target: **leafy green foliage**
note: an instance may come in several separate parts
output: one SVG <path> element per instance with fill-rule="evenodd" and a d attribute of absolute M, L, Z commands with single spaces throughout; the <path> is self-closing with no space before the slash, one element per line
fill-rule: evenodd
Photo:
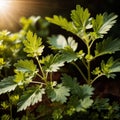
<path fill-rule="evenodd" d="M 56 109 L 53 113 L 52 115 L 54 120 L 57 120 L 62 119 L 63 115 L 62 117 L 62 112 L 64 112 L 60 109 Z"/>
<path fill-rule="evenodd" d="M 96 20 L 93 19 L 92 22 L 93 26 L 93 30 L 97 33 L 98 36 L 103 37 L 104 34 L 107 34 L 110 29 L 114 24 L 115 22 L 116 24 L 116 21 L 117 15 L 115 15 L 112 13 L 108 15 L 109 14 L 105 13 L 102 15 L 101 14 L 96 16 Z"/>
<path fill-rule="evenodd" d="M 17 84 L 13 81 L 14 77 L 12 76 L 7 77 L 9 78 L 4 78 L 0 83 L 0 94 L 7 93 L 5 92 L 10 92 L 14 90 L 15 90 L 15 89 L 17 86 Z"/>
<path fill-rule="evenodd" d="M 68 22 L 66 18 L 64 18 L 61 16 L 54 15 L 53 18 L 46 17 L 46 21 L 47 20 L 50 22 L 60 26 L 64 29 L 73 33 L 76 33 L 77 32 L 76 29 L 75 29 L 73 24 L 71 23 L 73 22 Z"/>
<path fill-rule="evenodd" d="M 94 88 L 92 86 L 88 85 L 84 84 L 86 85 L 80 86 L 80 90 L 79 95 L 81 98 L 86 97 L 90 96 L 89 97 L 93 94 L 93 92 Z"/>
<path fill-rule="evenodd" d="M 29 17 L 28 19 L 24 17 L 21 17 L 20 22 L 23 27 L 22 29 L 25 30 L 30 30 L 33 26 L 33 29 L 35 25 L 40 18 L 40 16 L 36 17 L 34 16 Z"/>
<path fill-rule="evenodd" d="M 113 57 L 111 57 L 107 60 L 106 64 L 104 60 L 102 60 L 101 65 L 101 69 L 100 67 L 96 67 L 92 72 L 93 75 L 98 75 L 98 77 L 104 75 L 108 78 L 111 78 L 109 77 L 114 78 L 115 78 L 116 74 L 114 73 L 120 72 L 120 60 L 119 59 L 115 60 L 114 61 Z"/>
<path fill-rule="evenodd" d="M 45 94 L 45 89 L 44 88 L 40 88 L 38 85 L 38 87 L 37 86 L 33 87 L 28 88 L 28 89 L 25 93 L 24 91 L 24 95 L 21 96 L 20 101 L 18 104 L 18 111 L 20 111 L 24 110 L 31 105 L 33 105 L 38 102 L 41 102 L 42 100 L 42 95 Z"/>
<path fill-rule="evenodd" d="M 70 88 L 71 90 L 72 95 L 73 94 L 77 94 L 78 95 L 80 91 L 80 87 L 77 81 L 77 78 L 73 78 L 70 76 L 66 74 L 63 74 L 62 79 L 61 77 L 62 81 L 63 85 L 64 85 Z"/>
<path fill-rule="evenodd" d="M 113 40 L 111 39 L 113 38 L 108 38 L 102 41 L 103 42 L 96 43 L 95 58 L 97 56 L 101 56 L 102 55 L 115 53 L 116 51 L 120 51 L 120 43 L 118 38 L 117 38 Z"/>
<path fill-rule="evenodd" d="M 17 60 L 18 59 L 23 58 L 24 55 L 22 53 L 23 53 L 21 49 L 22 46 L 21 41 L 20 33 L 12 33 L 6 30 L 2 30 L 4 31 L 0 31 L 0 74 L 1 72 L 0 77 L 2 80 L 5 77 L 11 75 L 9 76 L 13 75 L 13 71 L 12 67 L 13 65 Z M 20 52 L 21 52 L 21 56 L 19 56 Z"/>
<path fill-rule="evenodd" d="M 79 104 L 76 108 L 76 110 L 77 112 L 82 111 L 84 111 L 92 105 L 93 101 L 94 100 L 90 99 L 90 97 L 87 97 L 82 100 L 82 99 L 79 100 Z"/>
<path fill-rule="evenodd" d="M 1 104 L 2 108 L 5 109 L 9 108 L 9 106 L 7 102 L 5 101 L 4 100 Z"/>
<path fill-rule="evenodd" d="M 103 119 L 108 119 L 112 120 L 115 119 L 119 119 L 120 117 L 119 112 L 120 108 L 118 104 L 118 103 L 113 102 L 111 105 L 108 98 L 96 98 L 93 104 L 92 109 L 96 111 L 97 112 L 99 112 L 96 114 L 100 114 L 101 117 L 103 117 Z"/>
<path fill-rule="evenodd" d="M 4 114 L 1 118 L 1 120 L 9 120 L 10 119 L 10 115 Z"/>
<path fill-rule="evenodd" d="M 105 13 L 102 15 L 103 14 L 96 15 L 96 18 L 91 17 L 89 12 L 88 9 L 84 9 L 79 5 L 77 5 L 75 10 L 72 10 L 71 13 L 72 25 L 69 25 L 69 22 L 65 22 L 67 21 L 64 17 L 64 20 L 61 16 L 60 19 L 56 16 L 53 18 L 46 18 L 48 21 L 57 25 L 58 25 L 64 29 L 69 31 L 76 35 L 85 43 L 87 50 L 86 54 L 81 49 L 78 53 L 72 52 L 67 46 L 67 50 L 65 47 L 67 44 L 67 40 L 62 36 L 54 37 L 50 39 L 50 43 L 53 47 L 52 48 L 56 49 L 56 48 L 60 50 L 63 55 L 63 56 L 67 56 L 68 59 L 67 62 L 72 62 L 81 74 L 82 76 L 88 84 L 91 84 L 96 80 L 103 75 L 107 75 L 106 74 L 107 73 L 110 73 L 113 78 L 114 74 L 114 71 L 118 72 L 119 72 L 118 68 L 116 67 L 115 66 L 113 71 L 109 69 L 104 67 L 106 65 L 101 65 L 101 69 L 101 70 L 100 71 L 100 67 L 96 67 L 91 74 L 91 62 L 91 61 L 95 60 L 97 56 L 98 57 L 107 54 L 112 54 L 116 52 L 116 51 L 120 51 L 120 43 L 118 38 L 112 40 L 111 38 L 108 38 L 104 40 L 101 42 L 96 42 L 96 47 L 94 51 L 95 53 L 95 55 L 93 55 L 92 48 L 95 41 L 99 38 L 103 38 L 105 33 L 106 35 L 110 29 L 116 22 L 117 15 L 113 14 L 114 13 L 109 14 Z M 81 69 L 75 62 L 79 57 L 80 59 L 87 70 L 88 75 L 87 76 L 85 75 L 84 74 Z M 77 45 L 76 43 L 72 41 L 73 44 L 71 45 L 74 46 L 75 44 L 75 51 L 77 49 Z M 114 66 L 117 64 L 119 67 L 119 61 L 118 59 L 116 64 L 116 62 L 112 61 L 114 65 Z M 91 75 L 92 74 L 97 75 L 97 77 L 95 77 L 92 81 Z M 75 29 L 73 29 L 68 30 L 69 26 L 70 27 Z M 105 71 L 103 69 L 107 69 L 107 72 L 105 73 Z M 70 55 L 70 59 L 69 57 Z"/>
<path fill-rule="evenodd" d="M 75 41 L 72 37 L 68 37 L 67 41 L 64 36 L 60 35 L 56 36 L 49 37 L 49 41 L 47 42 L 49 42 L 51 46 L 50 47 L 54 50 L 59 50 L 59 51 L 61 54 L 61 59 L 58 59 L 64 61 L 64 62 L 68 62 L 68 63 L 72 61 L 76 61 L 78 58 L 82 58 L 84 54 L 84 53 L 80 51 L 81 52 L 75 52 L 77 49 L 78 45 L 77 41 L 76 43 Z"/>
<path fill-rule="evenodd" d="M 34 64 L 32 60 L 20 60 L 16 63 L 15 64 L 14 66 L 16 67 L 15 73 L 16 73 L 15 77 L 14 82 L 19 83 L 17 84 L 22 85 L 30 83 L 37 72 L 37 68 L 35 64 Z"/>
<path fill-rule="evenodd" d="M 70 107 L 70 109 L 73 108 L 71 109 L 75 108 L 74 109 L 73 111 L 77 111 L 77 112 L 86 110 L 88 108 L 92 105 L 93 101 L 90 97 L 92 96 L 93 92 L 93 88 L 91 86 L 87 85 L 79 85 L 76 78 L 73 78 L 67 75 L 68 74 L 63 74 L 62 78 L 60 79 L 62 79 L 62 83 L 63 85 L 68 87 L 69 89 L 70 87 L 70 90 L 72 94 L 72 95 L 68 103 Z"/>
<path fill-rule="evenodd" d="M 36 66 L 33 62 L 32 60 L 18 60 L 20 61 L 16 61 L 18 62 L 13 65 L 16 67 L 17 71 L 26 72 L 32 72 L 36 71 L 37 67 Z"/>
<path fill-rule="evenodd" d="M 39 56 L 42 54 L 44 47 L 42 44 L 41 38 L 37 38 L 37 35 L 32 33 L 30 30 L 27 34 L 27 40 L 24 40 L 23 42 L 25 46 L 24 50 L 28 55 L 26 56 L 30 57 L 34 57 Z"/>
<path fill-rule="evenodd" d="M 63 61 L 61 57 L 63 57 L 59 54 L 54 55 L 56 56 L 50 55 L 49 55 L 45 57 L 42 58 L 42 60 L 40 60 L 40 63 L 44 65 L 43 68 L 45 71 L 50 72 L 55 72 L 60 69 L 60 67 L 64 66 L 64 59 Z"/>
<path fill-rule="evenodd" d="M 77 49 L 78 43 L 76 43 L 74 39 L 72 37 L 68 37 L 67 41 L 63 35 L 59 35 L 57 36 L 51 36 L 53 37 L 49 38 L 49 42 L 51 46 L 49 46 L 53 48 L 51 49 L 64 49 L 68 47 L 69 47 L 74 51 Z"/>
<path fill-rule="evenodd" d="M 51 49 L 63 49 L 67 46 L 67 42 L 64 36 L 62 35 L 57 36 L 53 35 L 52 37 L 49 37 L 49 41 L 48 41 L 51 46 L 49 46 L 53 48 Z"/>
<path fill-rule="evenodd" d="M 96 16 L 96 19 L 95 19 L 92 17 L 90 17 L 90 13 L 89 13 L 88 9 L 84 9 L 79 5 L 77 5 L 75 10 L 72 10 L 71 12 L 71 16 L 72 22 L 68 22 L 65 18 L 61 17 L 55 16 L 52 18 L 46 17 L 46 19 L 50 22 L 62 27 L 64 29 L 71 32 L 72 33 L 76 35 L 83 40 L 83 41 L 86 45 L 90 43 L 93 39 L 93 41 L 99 38 L 103 38 L 104 34 L 107 34 L 110 29 L 116 22 L 117 15 L 112 14 L 114 13 L 109 14 L 105 13 L 103 15 L 101 14 Z M 86 30 L 91 29 L 90 32 L 89 32 Z"/>
<path fill-rule="evenodd" d="M 62 79 L 61 77 L 62 81 L 63 85 L 64 85 L 70 88 L 73 95 L 76 95 L 80 97 L 81 98 L 88 97 L 86 96 L 91 96 L 93 94 L 93 90 L 94 90 L 91 86 L 87 85 L 80 86 L 79 83 L 78 83 L 76 78 L 72 78 L 72 77 L 66 74 L 63 74 Z"/>
<path fill-rule="evenodd" d="M 82 120 L 96 120 L 100 119 L 105 120 L 116 120 L 120 119 L 120 117 L 119 113 L 120 109 L 119 104 L 114 102 L 112 104 L 108 98 L 96 98 L 93 103 L 91 107 L 88 109 L 86 110 L 88 111 L 83 111 L 77 112 L 73 114 L 69 117 L 69 116 L 63 118 L 63 119 L 67 119 L 67 120 L 71 119 Z"/>
<path fill-rule="evenodd" d="M 120 72 L 120 61 L 118 60 L 116 60 L 114 61 L 113 57 L 110 57 L 107 62 L 106 65 L 104 61 L 101 62 L 101 68 L 103 73 L 109 78 L 109 77 L 113 77 L 114 79 L 115 75 L 114 73 L 119 72 Z"/>
<path fill-rule="evenodd" d="M 72 10 L 71 13 L 71 18 L 75 27 L 78 29 L 76 30 L 80 30 L 78 32 L 82 30 L 88 29 L 91 28 L 91 24 L 90 26 L 89 21 L 90 14 L 88 10 L 89 9 L 85 9 L 85 11 L 81 6 L 77 5 L 76 6 L 76 10 Z"/>
<path fill-rule="evenodd" d="M 54 88 L 48 90 L 51 92 L 48 92 L 48 95 L 53 103 L 55 101 L 62 103 L 65 103 L 67 101 L 67 97 L 70 96 L 70 92 L 69 94 L 70 90 L 70 89 L 65 86 L 64 86 L 61 84 L 58 85 Z"/>
<path fill-rule="evenodd" d="M 71 22 L 61 16 L 53 16 L 53 18 L 45 17 L 50 22 L 60 26 L 64 29 L 74 34 L 75 38 L 71 37 L 67 37 L 60 34 L 57 36 L 48 37 L 49 41 L 49 46 L 53 51 L 48 51 L 47 55 L 43 53 L 45 49 L 43 43 L 45 43 L 42 38 L 41 34 L 45 37 L 42 33 L 43 32 L 47 35 L 46 29 L 47 23 L 41 24 L 40 17 L 32 17 L 28 19 L 22 17 L 21 21 L 23 28 L 20 32 L 13 34 L 7 31 L 0 32 L 0 78 L 4 78 L 4 79 L 0 81 L 0 94 L 11 92 L 7 94 L 9 99 L 6 101 L 1 103 L 0 107 L 5 110 L 9 111 L 10 115 L 5 114 L 0 118 L 5 119 L 13 119 L 13 110 L 12 106 L 18 105 L 18 112 L 24 110 L 26 111 L 20 119 L 48 119 L 56 119 L 54 120 L 65 118 L 63 117 L 67 115 L 71 116 L 72 114 L 79 113 L 85 113 L 88 118 L 95 119 L 104 119 L 115 118 L 119 119 L 120 117 L 118 114 L 119 109 L 115 103 L 114 105 L 107 103 L 110 102 L 106 100 L 100 101 L 96 101 L 92 99 L 94 89 L 92 85 L 97 79 L 104 75 L 108 78 L 115 78 L 116 72 L 120 72 L 120 62 L 119 58 L 115 60 L 112 56 L 107 60 L 101 60 L 101 65 L 96 67 L 93 63 L 97 62 L 96 58 L 100 56 L 108 54 L 112 55 L 116 52 L 120 51 L 120 43 L 118 38 L 116 39 L 107 38 L 103 40 L 99 38 L 103 38 L 105 34 L 107 34 L 110 29 L 116 22 L 117 15 L 107 13 L 96 15 L 96 18 L 91 17 L 88 9 L 84 9 L 79 5 L 77 5 L 75 10 L 71 10 Z M 5 68 L 10 68 L 9 72 L 14 68 L 12 75 L 8 77 Z M 65 67 L 71 63 L 78 71 L 81 74 L 78 74 L 71 65 L 71 70 Z M 39 104 L 45 106 L 39 110 L 35 111 L 38 106 L 34 105 L 39 102 Z M 76 39 L 76 35 L 78 40 L 82 40 L 85 47 L 81 45 L 79 48 L 80 43 Z M 37 30 L 36 25 L 40 25 L 40 29 L 45 29 L 40 32 Z M 60 77 L 62 70 L 61 67 L 62 67 L 65 73 Z M 87 84 L 81 84 L 83 79 Z M 111 116 L 116 113 L 115 117 Z M 108 111 L 107 115 L 104 111 Z M 98 39 L 102 41 L 97 42 Z M 77 75 L 74 78 L 73 75 Z M 35 114 L 32 114 L 34 110 Z M 96 43 L 96 47 L 94 46 Z M 7 76 L 7 78 L 3 77 Z M 56 77 L 57 79 L 53 78 Z"/>

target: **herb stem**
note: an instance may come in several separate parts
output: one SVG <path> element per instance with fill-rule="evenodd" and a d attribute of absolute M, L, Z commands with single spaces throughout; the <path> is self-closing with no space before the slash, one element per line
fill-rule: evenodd
<path fill-rule="evenodd" d="M 42 79 L 45 78 L 45 74 L 44 73 L 41 65 L 37 56 L 36 55 L 36 59 L 38 63 L 40 69 L 42 73 L 42 77 L 43 75 Z M 39 77 L 41 78 L 40 75 Z"/>
<path fill-rule="evenodd" d="M 50 80 L 52 83 L 52 71 L 50 74 Z"/>
<path fill-rule="evenodd" d="M 90 67 L 90 61 L 88 61 L 88 84 L 91 84 L 91 80 Z"/>
<path fill-rule="evenodd" d="M 88 68 L 87 66 L 88 78 L 88 84 L 91 84 L 91 71 L 90 73 L 91 69 L 91 63 L 90 62 L 92 61 L 88 60 L 87 61 L 88 65 L 87 63 Z M 90 51 L 90 47 L 88 43 L 87 47 L 88 49 L 88 56 L 92 55 L 91 54 Z"/>
<path fill-rule="evenodd" d="M 37 76 L 38 76 L 42 79 L 44 78 L 39 74 L 37 72 Z"/>
<path fill-rule="evenodd" d="M 87 83 L 88 83 L 87 79 L 82 71 L 76 64 L 77 63 L 72 62 L 72 63 L 78 70 L 86 82 Z"/>
<path fill-rule="evenodd" d="M 31 83 L 40 84 L 44 84 L 46 83 L 36 81 L 32 81 Z"/>
<path fill-rule="evenodd" d="M 100 74 L 94 78 L 91 82 L 92 85 L 99 77 L 100 77 L 104 75 L 104 73 L 102 73 Z"/>

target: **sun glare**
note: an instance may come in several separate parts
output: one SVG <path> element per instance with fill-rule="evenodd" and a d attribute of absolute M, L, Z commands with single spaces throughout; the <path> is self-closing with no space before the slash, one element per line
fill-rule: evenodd
<path fill-rule="evenodd" d="M 43 0 L 0 0 L 0 30 L 6 29 L 11 31 L 12 29 L 13 31 L 20 25 L 19 22 L 20 18 L 24 16 L 26 17 L 31 16 L 35 16 L 39 15 L 41 16 L 45 14 L 43 13 L 49 13 L 49 9 L 51 8 L 51 2 L 46 2 Z M 56 6 L 55 4 L 53 8 Z"/>
<path fill-rule="evenodd" d="M 8 9 L 9 7 L 9 1 L 7 0 L 0 0 L 0 13 L 4 14 Z"/>

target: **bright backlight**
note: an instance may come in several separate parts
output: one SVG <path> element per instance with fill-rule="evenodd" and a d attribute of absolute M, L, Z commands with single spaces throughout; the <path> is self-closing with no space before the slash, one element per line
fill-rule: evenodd
<path fill-rule="evenodd" d="M 43 9 L 47 7 L 49 8 L 50 5 L 45 2 L 43 2 L 45 0 L 42 0 L 38 1 L 39 0 L 0 0 L 0 30 L 2 29 L 6 29 L 10 28 L 11 30 L 14 29 L 15 29 L 15 25 L 16 25 L 20 24 L 18 23 L 19 19 L 23 16 L 28 16 L 32 15 L 36 14 L 34 15 L 38 14 L 39 10 L 40 12 L 39 8 L 42 7 L 41 10 L 43 7 Z M 42 9 L 41 12 L 42 14 Z M 41 1 L 42 1 L 41 3 L 40 1 Z M 41 15 L 40 13 L 39 15 Z"/>
<path fill-rule="evenodd" d="M 4 13 L 4 12 L 8 11 L 9 6 L 9 2 L 8 1 L 10 0 L 0 0 L 0 13 Z"/>

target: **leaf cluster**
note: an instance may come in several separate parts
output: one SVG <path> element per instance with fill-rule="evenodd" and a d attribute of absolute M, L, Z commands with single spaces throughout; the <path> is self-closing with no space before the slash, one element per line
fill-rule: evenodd
<path fill-rule="evenodd" d="M 92 84 L 100 77 L 104 75 L 108 77 L 114 77 L 116 72 L 120 72 L 119 67 L 120 67 L 119 62 L 119 57 L 118 60 L 113 60 L 113 58 L 109 57 L 105 66 L 105 62 L 103 59 L 99 65 L 102 67 L 95 67 L 94 69 L 90 66 L 95 66 L 91 63 L 94 61 L 96 61 L 97 58 L 101 56 L 109 54 L 112 55 L 118 51 L 120 51 L 120 42 L 119 38 L 114 39 L 110 37 L 104 39 L 105 34 L 107 34 L 116 22 L 117 15 L 113 14 L 115 13 L 107 14 L 108 13 L 100 14 L 96 15 L 96 17 L 91 17 L 91 16 L 88 9 L 85 9 L 79 5 L 76 5 L 76 9 L 71 11 L 70 18 L 71 16 L 71 21 L 69 21 L 61 16 L 54 15 L 53 18 L 47 17 L 46 18 L 48 21 L 59 26 L 68 31 L 79 37 L 84 43 L 87 49 L 87 52 L 85 52 L 78 46 L 79 42 L 78 40 L 78 43 L 72 41 L 72 43 L 71 45 L 67 44 L 69 42 L 65 42 L 65 39 L 60 35 L 59 34 L 57 38 L 54 36 L 50 38 L 50 43 L 53 47 L 53 49 L 57 49 L 56 48 L 63 52 L 63 55 L 66 49 L 66 45 L 73 49 L 74 55 L 77 54 L 77 59 L 75 58 L 74 60 L 78 60 L 78 55 L 80 59 L 80 60 L 84 66 L 88 74 L 86 75 L 82 72 L 81 67 L 74 63 L 75 66 L 79 71 L 82 76 L 88 84 Z M 93 75 L 97 76 L 93 78 Z M 67 52 L 68 53 L 69 53 L 68 49 Z M 75 51 L 79 51 L 78 53 Z M 67 38 L 70 39 L 70 37 Z M 114 68 L 112 67 L 113 65 L 114 67 Z M 79 50 L 80 48 L 80 52 Z"/>
<path fill-rule="evenodd" d="M 55 82 L 53 77 L 52 76 L 52 72 L 56 72 L 63 66 L 64 66 L 65 62 L 69 62 L 73 61 L 78 58 L 78 54 L 74 53 L 77 47 L 77 43 L 71 38 L 67 38 L 69 39 L 67 40 L 63 37 L 65 44 L 63 48 L 63 51 L 62 49 L 57 47 L 57 45 L 52 47 L 56 47 L 56 49 L 60 49 L 62 50 L 58 53 L 54 55 L 52 54 L 44 57 L 44 56 L 40 58 L 38 57 L 42 56 L 44 46 L 42 44 L 41 38 L 37 37 L 37 35 L 30 31 L 27 32 L 26 38 L 23 42 L 24 47 L 24 51 L 30 59 L 19 60 L 14 64 L 15 68 L 15 75 L 4 79 L 0 82 L 1 90 L 0 94 L 13 91 L 18 88 L 23 90 L 23 94 L 20 95 L 19 101 L 17 107 L 18 105 L 18 112 L 24 110 L 25 110 L 29 107 L 34 105 L 39 102 L 43 102 L 43 98 L 44 94 L 51 102 L 56 102 L 62 105 L 68 101 L 68 106 L 69 108 L 66 107 L 66 109 L 71 109 L 71 107 L 74 107 L 75 111 L 79 111 L 84 110 L 91 106 L 93 102 L 91 99 L 91 95 L 93 94 L 93 89 L 92 87 L 88 85 L 80 86 L 77 81 L 77 78 L 72 79 L 71 77 L 66 74 L 65 73 L 61 79 L 63 83 L 59 83 Z M 78 101 L 77 105 L 71 104 L 73 100 L 75 97 L 79 100 Z M 50 82 L 48 78 L 48 76 L 50 73 Z M 64 109 L 62 109 L 62 113 L 63 111 Z M 65 57 L 70 56 L 67 58 Z M 54 114 L 55 110 L 53 113 Z"/>
<path fill-rule="evenodd" d="M 94 89 L 92 85 L 97 79 L 104 75 L 108 78 L 115 78 L 115 73 L 120 72 L 120 62 L 119 58 L 115 60 L 112 55 L 116 52 L 120 50 L 120 43 L 119 38 L 114 39 L 110 38 L 104 39 L 105 34 L 107 34 L 111 27 L 115 24 L 117 16 L 113 13 L 109 14 L 106 13 L 97 15 L 95 18 L 91 17 L 88 9 L 84 9 L 79 5 L 77 5 L 75 10 L 71 10 L 71 22 L 61 16 L 56 16 L 56 14 L 53 18 L 45 17 L 48 21 L 55 24 L 72 33 L 82 40 L 86 47 L 87 51 L 85 51 L 81 48 L 79 48 L 79 41 L 70 36 L 66 38 L 66 37 L 60 34 L 57 36 L 48 37 L 49 47 L 55 52 L 48 52 L 47 56 L 43 54 L 46 48 L 42 38 L 37 31 L 34 26 L 39 22 L 40 24 L 40 17 L 32 17 L 28 19 L 22 17 L 21 21 L 23 28 L 19 33 L 12 35 L 5 31 L 0 33 L 0 49 L 3 53 L 7 50 L 10 50 L 12 57 L 15 56 L 16 60 L 13 65 L 14 69 L 14 74 L 5 78 L 0 81 L 0 95 L 7 93 L 11 104 L 12 105 L 11 101 L 17 101 L 17 110 L 18 112 L 26 110 L 26 116 L 23 116 L 22 119 L 34 118 L 34 115 L 27 115 L 28 110 L 30 110 L 31 106 L 35 107 L 40 104 L 40 108 L 45 110 L 51 107 L 51 110 L 47 110 L 47 114 L 50 114 L 54 120 L 62 119 L 64 115 L 70 116 L 78 112 L 85 112 L 91 108 L 97 110 L 98 112 L 103 110 L 105 108 L 110 107 L 108 111 L 110 114 L 106 118 L 111 116 L 113 112 L 113 109 L 117 111 L 119 109 L 116 107 L 110 106 L 106 100 L 100 101 L 93 101 L 92 97 Z M 80 85 L 79 81 L 80 78 L 71 76 L 65 73 L 61 75 L 60 71 L 62 67 L 66 67 L 66 64 L 71 64 L 75 66 L 87 84 Z M 99 66 L 93 66 L 92 62 L 101 56 L 105 55 L 108 54 L 112 56 L 106 60 L 101 60 Z M 0 62 L 1 68 L 6 65 L 8 56 L 5 54 L 1 54 Z M 24 54 L 19 61 L 17 59 L 18 53 L 22 52 Z M 46 111 L 36 110 L 42 114 L 36 118 L 41 119 L 42 115 L 46 115 L 42 112 Z M 58 77 L 56 81 L 53 74 L 59 73 L 61 77 Z M 14 92 L 20 95 L 16 96 L 11 97 L 9 96 Z M 10 117 L 5 114 L 1 119 L 7 119 Z M 45 22 L 42 27 L 45 30 L 48 24 Z M 2 107 L 7 109 L 7 105 L 3 102 Z M 82 66 L 84 66 L 85 72 L 83 70 Z M 11 48 L 7 49 L 8 45 Z M 17 91 L 23 91 L 20 93 Z M 12 109 L 11 106 L 8 108 Z M 12 119 L 12 112 L 11 117 Z"/>

